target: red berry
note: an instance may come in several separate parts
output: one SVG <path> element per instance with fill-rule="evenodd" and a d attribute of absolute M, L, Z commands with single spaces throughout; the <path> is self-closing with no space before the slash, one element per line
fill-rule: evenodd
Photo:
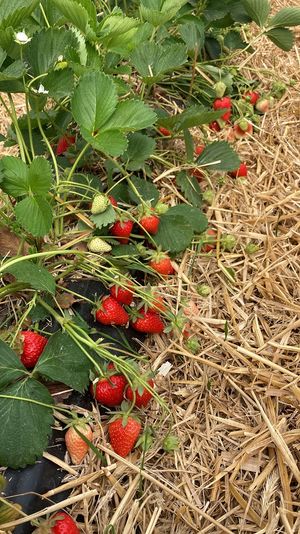
<path fill-rule="evenodd" d="M 214 121 L 209 124 L 209 128 L 214 131 L 219 132 L 221 131 L 221 127 L 217 121 Z"/>
<path fill-rule="evenodd" d="M 214 249 L 215 247 L 215 243 L 213 242 L 211 243 L 206 243 L 202 246 L 202 250 L 207 253 Z M 212 238 L 216 238 L 217 233 L 212 229 L 208 229 L 206 233 L 207 238 L 212 237 Z"/>
<path fill-rule="evenodd" d="M 195 154 L 199 156 L 199 154 L 200 156 L 206 147 L 205 146 L 205 145 L 197 145 L 195 148 Z"/>
<path fill-rule="evenodd" d="M 135 406 L 139 408 L 146 407 L 150 401 L 153 396 L 153 395 L 150 391 L 145 388 L 143 388 L 143 390 L 140 394 L 139 391 L 140 386 L 139 386 L 133 390 L 130 386 L 128 386 L 125 393 L 126 398 L 132 402 L 134 401 Z M 154 387 L 154 383 L 153 379 L 149 379 L 151 380 L 148 380 L 148 384 L 153 388 Z M 134 391 L 135 393 L 135 399 L 134 396 Z"/>
<path fill-rule="evenodd" d="M 67 431 L 65 435 L 65 439 L 66 447 L 69 453 L 72 463 L 77 465 L 81 464 L 89 449 L 89 446 L 77 432 L 74 426 L 71 426 Z M 88 424 L 84 423 L 79 423 L 77 426 L 78 430 L 91 442 L 93 437 L 93 432 L 91 428 Z"/>
<path fill-rule="evenodd" d="M 24 366 L 29 369 L 34 367 L 43 351 L 46 344 L 48 340 L 43 336 L 35 332 L 31 331 L 21 331 L 21 339 L 23 343 L 23 349 L 22 351 L 21 360 Z"/>
<path fill-rule="evenodd" d="M 248 173 L 247 165 L 245 163 L 241 163 L 239 168 L 229 173 L 230 176 L 234 178 L 239 177 L 247 177 Z"/>
<path fill-rule="evenodd" d="M 230 119 L 231 115 L 231 108 L 232 106 L 230 97 L 222 97 L 224 98 L 216 99 L 213 104 L 213 108 L 216 110 L 224 109 L 228 109 L 227 110 L 221 117 L 222 120 L 227 121 Z"/>
<path fill-rule="evenodd" d="M 118 302 L 121 304 L 125 305 L 129 305 L 132 303 L 133 299 L 133 293 L 131 289 L 129 288 L 133 286 L 132 282 L 130 282 L 126 283 L 127 287 L 126 288 L 116 284 L 110 287 L 110 293 L 113 298 Z"/>
<path fill-rule="evenodd" d="M 116 237 L 120 243 L 125 244 L 129 243 L 129 237 L 131 233 L 133 226 L 133 222 L 130 220 L 127 220 L 123 221 L 117 221 L 112 227 L 110 231 L 112 235 Z"/>
<path fill-rule="evenodd" d="M 163 312 L 167 311 L 166 310 L 166 306 L 164 302 L 164 300 L 162 296 L 156 293 L 154 293 L 153 296 L 153 300 L 151 306 L 149 306 L 146 308 L 150 311 L 157 313 L 158 311 Z"/>
<path fill-rule="evenodd" d="M 56 155 L 60 155 L 64 153 L 68 148 L 70 146 L 75 143 L 76 138 L 72 135 L 63 135 L 58 141 L 58 143 L 56 149 Z"/>
<path fill-rule="evenodd" d="M 160 133 L 164 136 L 171 136 L 171 131 L 170 131 L 164 127 L 159 127 L 158 129 Z"/>
<path fill-rule="evenodd" d="M 111 296 L 107 296 L 102 299 L 100 308 L 96 312 L 95 316 L 97 321 L 102 324 L 107 325 L 114 325 L 121 326 L 126 324 L 129 320 L 129 316 L 125 309 Z"/>
<path fill-rule="evenodd" d="M 249 100 L 252 105 L 254 106 L 259 99 L 260 97 L 259 93 L 254 91 L 248 91 L 244 94 L 243 98 Z"/>
<path fill-rule="evenodd" d="M 55 520 L 55 524 L 51 528 L 51 533 L 54 534 L 80 534 L 79 528 L 77 526 L 73 519 L 66 512 L 60 511 L 61 512 L 57 512 L 54 516 L 53 515 L 50 521 Z"/>
<path fill-rule="evenodd" d="M 152 334 L 157 333 L 162 333 L 165 326 L 160 316 L 156 313 L 152 311 L 148 310 L 146 311 L 143 307 L 139 312 L 140 316 L 136 318 L 131 321 L 131 326 L 136 330 L 140 332 Z"/>
<path fill-rule="evenodd" d="M 170 275 L 174 273 L 174 269 L 172 265 L 171 260 L 168 255 L 164 254 L 163 255 L 159 253 L 158 256 L 154 255 L 152 260 L 149 262 L 149 266 L 154 270 L 160 274 L 165 275 Z"/>
<path fill-rule="evenodd" d="M 271 98 L 259 98 L 257 102 L 256 103 L 256 109 L 262 113 L 267 113 L 270 109 L 272 107 L 273 103 L 274 100 Z"/>
<path fill-rule="evenodd" d="M 139 220 L 140 224 L 145 231 L 152 235 L 155 235 L 158 231 L 160 220 L 158 216 L 154 215 L 146 215 Z"/>
<path fill-rule="evenodd" d="M 108 197 L 112 206 L 117 207 L 118 207 L 118 203 L 116 199 L 111 195 L 108 196 Z"/>
<path fill-rule="evenodd" d="M 126 457 L 131 451 L 135 445 L 137 441 L 141 431 L 141 423 L 136 419 L 130 416 L 124 422 L 122 417 L 121 417 L 109 423 L 108 428 L 109 439 L 112 447 L 114 451 L 122 457 Z"/>
<path fill-rule="evenodd" d="M 124 390 L 127 384 L 127 380 L 125 376 L 121 374 L 114 374 L 107 378 L 102 378 L 98 380 L 96 384 L 91 383 L 90 388 L 90 392 L 95 398 L 98 402 L 105 406 L 112 407 L 120 405 L 124 399 Z"/>

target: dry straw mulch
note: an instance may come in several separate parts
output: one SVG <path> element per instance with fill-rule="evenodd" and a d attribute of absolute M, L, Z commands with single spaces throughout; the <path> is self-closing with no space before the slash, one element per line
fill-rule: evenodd
<path fill-rule="evenodd" d="M 299 279 L 300 195 L 299 191 L 300 175 L 299 143 L 300 125 L 300 58 L 296 48 L 290 54 L 282 53 L 264 39 L 253 56 L 240 56 L 244 76 L 260 78 L 265 88 L 276 78 L 289 82 L 292 77 L 295 82 L 272 112 L 263 118 L 259 131 L 253 138 L 239 142 L 238 151 L 251 168 L 247 181 L 229 179 L 216 192 L 214 203 L 209 212 L 210 223 L 221 233 L 232 233 L 239 241 L 233 253 L 225 253 L 219 248 L 210 256 L 190 251 L 184 254 L 176 277 L 162 287 L 173 310 L 185 299 L 193 302 L 192 327 L 201 344 L 201 351 L 195 356 L 184 348 L 184 341 L 163 336 L 155 338 L 142 349 L 149 355 L 154 370 L 167 360 L 174 365 L 167 377 L 159 381 L 158 390 L 170 407 L 173 415 L 172 432 L 178 435 L 181 447 L 173 455 L 161 451 L 161 439 L 170 425 L 170 419 L 163 420 L 154 402 L 148 412 L 148 424 L 156 427 L 156 443 L 145 456 L 142 470 L 140 453 L 134 452 L 129 459 L 119 460 L 111 450 L 99 425 L 94 442 L 105 454 L 109 466 L 102 468 L 92 452 L 80 468 L 70 468 L 65 484 L 73 489 L 72 497 L 63 505 L 72 507 L 74 517 L 83 514 L 82 531 L 89 534 L 102 533 L 107 524 L 113 525 L 117 534 L 190 534 L 194 532 L 216 534 L 224 532 L 272 534 L 279 533 L 297 534 L 300 530 L 300 446 L 299 386 L 300 348 L 300 286 Z M 206 299 L 199 297 L 195 288 L 200 282 L 210 285 L 213 293 Z M 259 244 L 259 251 L 249 257 L 244 250 L 249 241 Z M 171 180 L 157 176 L 163 192 L 172 190 Z M 53 491 L 47 494 L 50 511 L 61 507 L 50 502 Z M 275 2 L 278 7 L 288 3 Z"/>

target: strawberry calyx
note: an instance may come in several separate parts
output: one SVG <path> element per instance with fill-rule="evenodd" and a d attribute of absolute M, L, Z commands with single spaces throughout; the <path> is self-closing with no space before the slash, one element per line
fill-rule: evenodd
<path fill-rule="evenodd" d="M 129 417 L 140 423 L 140 419 L 139 418 L 135 413 L 133 414 L 131 413 L 133 408 L 132 404 L 127 401 L 123 401 L 121 405 L 119 410 L 117 412 L 113 412 L 113 416 L 109 419 L 109 423 L 111 423 L 117 420 L 122 419 L 122 425 L 124 428 L 127 424 L 128 420 Z"/>

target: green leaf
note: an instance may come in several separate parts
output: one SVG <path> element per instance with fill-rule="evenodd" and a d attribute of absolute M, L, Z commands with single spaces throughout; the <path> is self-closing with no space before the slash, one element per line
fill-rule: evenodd
<path fill-rule="evenodd" d="M 182 130 L 187 129 L 198 126 L 203 124 L 207 124 L 221 117 L 224 112 L 222 110 L 216 111 L 212 111 L 208 110 L 203 106 L 193 106 L 187 109 L 181 113 L 173 116 L 166 119 L 161 119 L 160 122 L 163 125 L 177 132 Z"/>
<path fill-rule="evenodd" d="M 24 63 L 20 60 L 16 60 L 16 61 L 12 63 L 5 69 L 1 72 L 0 73 L 0 82 L 5 81 L 16 80 L 22 77 L 26 71 L 26 68 Z"/>
<path fill-rule="evenodd" d="M 52 405 L 53 402 L 52 398 L 46 387 L 34 379 L 28 378 L 28 379 L 18 382 L 1 391 L 1 395 L 8 396 L 5 398 L 0 398 L 0 427 L 2 430 L 2 437 L 0 441 L 0 464 L 6 467 L 10 467 L 15 469 L 22 468 L 29 464 L 33 464 L 39 456 L 40 457 L 47 446 L 49 437 L 51 433 L 51 425 L 53 421 L 52 408 L 41 404 Z"/>
<path fill-rule="evenodd" d="M 54 295 L 55 293 L 56 286 L 54 277 L 50 274 L 48 270 L 44 267 L 34 263 L 28 260 L 24 260 L 24 261 L 17 263 L 6 269 L 4 269 L 4 272 L 8 272 L 14 276 L 18 281 L 27 283 L 34 289 L 48 292 Z"/>
<path fill-rule="evenodd" d="M 134 66 L 145 81 L 153 82 L 158 80 L 163 77 L 165 73 L 170 72 L 174 70 L 186 62 L 187 58 L 186 53 L 186 47 L 182 44 L 176 44 L 160 45 L 153 42 L 147 42 L 137 46 L 131 56 L 131 60 Z"/>
<path fill-rule="evenodd" d="M 232 50 L 241 49 L 246 48 L 247 44 L 241 37 L 240 33 L 236 31 L 230 31 L 225 35 L 224 40 L 224 46 Z"/>
<path fill-rule="evenodd" d="M 41 374 L 47 378 L 54 381 L 59 381 L 69 386 L 77 391 L 82 392 L 86 389 L 89 383 L 89 373 L 93 365 L 79 347 L 67 333 L 57 332 L 51 336 L 44 350 L 35 367 L 35 371 Z"/>
<path fill-rule="evenodd" d="M 101 72 L 92 72 L 85 75 L 81 78 L 73 96 L 72 103 L 72 112 L 75 120 L 81 128 L 91 133 L 100 128 L 106 123 L 116 109 L 117 103 L 117 95 L 115 85 L 113 79 Z"/>
<path fill-rule="evenodd" d="M 208 0 L 206 3 L 204 13 L 205 18 L 209 21 L 213 21 L 221 19 L 227 14 L 228 10 L 227 2 L 224 2 L 224 0 Z"/>
<path fill-rule="evenodd" d="M 269 31 L 265 34 L 273 43 L 281 49 L 285 51 L 289 51 L 293 47 L 294 41 L 294 36 L 292 32 L 292 31 L 287 28 L 282 28 L 278 27 Z"/>
<path fill-rule="evenodd" d="M 4 342 L 0 338 L 0 390 L 4 387 L 13 382 L 25 374 L 26 370 L 19 358 L 13 350 Z"/>
<path fill-rule="evenodd" d="M 190 244 L 193 238 L 193 234 L 194 234 L 192 226 L 188 223 L 185 217 L 174 215 L 168 215 L 168 211 L 166 214 L 161 216 L 158 233 L 153 237 L 156 244 L 162 248 L 162 249 L 171 253 L 178 253 L 186 249 Z"/>
<path fill-rule="evenodd" d="M 207 228 L 208 224 L 207 218 L 202 211 L 195 207 L 190 206 L 186 204 L 181 204 L 170 208 L 166 214 L 165 213 L 166 217 L 180 216 L 186 219 L 187 223 L 191 225 L 195 233 L 200 233 L 204 232 Z"/>
<path fill-rule="evenodd" d="M 215 141 L 207 146 L 197 160 L 197 164 L 207 166 L 206 170 L 210 170 L 229 171 L 234 170 L 238 168 L 240 164 L 240 159 L 236 153 L 226 141 Z"/>
<path fill-rule="evenodd" d="M 94 136 L 88 131 L 81 127 L 81 133 L 85 140 L 91 144 L 93 148 L 107 155 L 115 156 L 119 156 L 123 154 L 127 147 L 127 139 L 125 135 L 121 132 L 117 130 L 108 130 L 104 132 L 100 131 L 97 135 Z"/>
<path fill-rule="evenodd" d="M 152 126 L 156 120 L 156 115 L 152 109 L 140 100 L 127 100 L 119 103 L 116 109 L 108 121 L 101 127 L 101 131 L 112 130 L 130 131 L 143 129 Z"/>
<path fill-rule="evenodd" d="M 140 254 L 136 246 L 131 244 L 127 244 L 129 245 L 116 245 L 112 247 L 111 255 L 118 257 L 121 256 L 127 256 L 131 257 L 136 256 L 140 256 Z"/>
<path fill-rule="evenodd" d="M 43 157 L 35 157 L 29 167 L 29 184 L 31 192 L 32 192 L 38 195 L 46 195 L 51 187 L 52 177 L 51 167 L 49 162 Z"/>
<path fill-rule="evenodd" d="M 4 156 L 1 161 L 3 166 L 3 171 L 4 179 L 2 185 L 2 189 L 8 194 L 16 198 L 27 194 L 29 189 L 29 173 L 27 165 L 20 159 L 16 157 L 10 156 Z"/>
<path fill-rule="evenodd" d="M 58 56 L 65 56 L 66 50 L 77 45 L 77 41 L 75 35 L 70 31 L 65 29 L 49 28 L 36 33 L 34 35 L 26 50 L 26 58 L 35 76 L 46 73 L 54 67 L 58 60 Z M 44 77 L 40 81 L 44 86 Z"/>
<path fill-rule="evenodd" d="M 179 11 L 187 2 L 187 0 L 141 0 L 140 8 L 140 12 L 142 19 L 147 21 L 154 26 L 162 26 L 167 22 L 173 19 Z"/>
<path fill-rule="evenodd" d="M 141 197 L 145 201 L 151 202 L 152 206 L 156 205 L 159 199 L 159 192 L 157 188 L 156 188 L 154 184 L 141 178 L 135 176 L 130 179 L 132 183 L 139 194 L 138 196 L 135 192 L 134 189 L 129 186 L 129 196 L 132 201 L 137 204 L 141 204 Z"/>
<path fill-rule="evenodd" d="M 39 0 L 1 0 L 0 7 L 0 28 L 7 28 L 11 26 L 15 29 L 19 30 L 18 27 L 24 23 L 24 19 L 31 14 L 38 4 Z"/>
<path fill-rule="evenodd" d="M 91 12 L 86 8 L 85 3 L 81 0 L 76 1 L 72 0 L 52 0 L 56 6 L 63 14 L 68 22 L 70 22 L 84 34 L 89 36 L 93 29 L 89 26 L 95 26 L 94 21 L 91 17 Z"/>
<path fill-rule="evenodd" d="M 109 205 L 106 210 L 102 213 L 96 215 L 92 215 L 90 218 L 92 222 L 96 225 L 96 227 L 100 229 L 103 227 L 108 225 L 112 223 L 116 220 L 116 213 L 112 205 Z"/>
<path fill-rule="evenodd" d="M 205 39 L 205 29 L 203 21 L 199 19 L 194 22 L 188 22 L 179 26 L 180 34 L 186 45 L 188 50 L 200 50 L 203 48 Z"/>
<path fill-rule="evenodd" d="M 200 207 L 202 204 L 202 193 L 198 181 L 195 176 L 190 176 L 186 171 L 182 171 L 176 175 L 176 184 L 181 190 L 187 200 L 194 206 Z"/>
<path fill-rule="evenodd" d="M 268 25 L 273 27 L 276 26 L 295 26 L 300 25 L 300 7 L 286 7 L 281 10 L 277 13 L 269 20 L 269 24 Z"/>
<path fill-rule="evenodd" d="M 52 222 L 52 210 L 47 200 L 39 196 L 29 197 L 25 198 L 18 203 L 15 208 L 15 214 L 18 221 L 22 226 L 24 228 L 34 236 L 44 236 L 49 232 Z"/>
<path fill-rule="evenodd" d="M 261 27 L 263 27 L 267 19 L 270 12 L 270 5 L 268 0 L 242 0 L 242 4 L 244 7 L 247 13 L 251 18 L 254 21 Z"/>
<path fill-rule="evenodd" d="M 48 91 L 48 96 L 56 100 L 63 98 L 72 94 L 74 85 L 74 79 L 73 72 L 69 69 L 65 69 L 60 71 L 53 71 L 49 73 L 47 77 L 43 79 L 43 84 L 44 88 Z"/>
<path fill-rule="evenodd" d="M 154 153 L 155 147 L 155 140 L 152 138 L 138 132 L 134 132 L 128 136 L 128 147 L 126 152 L 124 153 L 123 158 L 126 163 L 126 168 L 131 171 L 139 170 L 144 167 L 145 161 Z"/>

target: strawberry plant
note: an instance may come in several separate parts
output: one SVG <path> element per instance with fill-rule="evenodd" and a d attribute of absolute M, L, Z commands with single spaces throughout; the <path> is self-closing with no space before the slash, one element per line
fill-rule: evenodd
<path fill-rule="evenodd" d="M 237 178 L 246 176 L 247 170 L 228 141 L 218 140 L 219 133 L 231 129 L 232 142 L 254 134 L 259 114 L 272 108 L 273 94 L 265 94 L 253 83 L 240 77 L 222 60 L 242 49 L 252 51 L 258 38 L 264 35 L 283 50 L 290 51 L 294 38 L 290 28 L 300 23 L 300 8 L 285 8 L 271 16 L 268 0 L 234 0 L 197 2 L 193 0 L 141 0 L 121 9 L 122 3 L 101 2 L 101 11 L 92 0 L 4 0 L 0 6 L 0 100 L 12 122 L 3 138 L 5 146 L 15 146 L 17 155 L 3 157 L 0 161 L 0 225 L 15 236 L 19 245 L 17 250 L 9 250 L 0 267 L 1 284 L 0 298 L 11 297 L 19 303 L 13 314 L 8 311 L 3 320 L 1 331 L 5 333 L 0 343 L 0 425 L 5 431 L 0 446 L 0 465 L 18 468 L 34 462 L 46 448 L 53 423 L 54 402 L 47 386 L 49 381 L 58 381 L 83 394 L 89 387 L 91 372 L 99 381 L 93 383 L 93 396 L 104 404 L 102 386 L 114 389 L 115 381 L 137 385 L 136 399 L 152 396 L 167 410 L 162 400 L 128 358 L 113 353 L 103 340 L 94 342 L 91 328 L 60 305 L 59 296 L 73 278 L 94 278 L 107 289 L 95 314 L 98 323 L 127 327 L 129 322 L 137 332 L 162 334 L 169 320 L 163 299 L 149 294 L 134 277 L 138 271 L 152 281 L 157 276 L 176 276 L 172 261 L 190 246 L 199 242 L 203 252 L 213 252 L 216 246 L 216 232 L 208 227 L 208 220 L 202 208 L 204 194 L 198 181 L 224 171 Z M 122 456 L 127 455 L 136 443 L 142 427 L 140 422 L 126 412 L 125 419 L 120 414 L 108 427 L 112 447 Z M 170 174 L 176 165 L 172 179 L 181 193 L 175 206 L 162 197 L 154 179 L 165 172 Z M 167 161 L 165 151 L 177 139 L 184 141 L 185 154 L 176 154 L 175 163 Z M 252 21 L 259 27 L 258 36 L 246 43 L 241 36 L 240 27 Z M 25 113 L 18 116 L 13 96 L 15 92 L 23 95 Z M 204 144 L 194 146 L 193 127 L 201 128 Z M 45 317 L 55 322 L 57 326 L 53 333 L 43 331 Z M 103 361 L 115 364 L 118 372 L 107 375 Z M 177 114 L 170 115 L 168 104 L 178 99 Z M 141 304 L 130 311 L 134 298 L 140 298 Z M 212 129 L 216 140 L 209 142 L 208 128 Z M 228 238 L 224 247 L 231 250 L 235 245 Z M 92 310 L 95 301 L 86 298 Z M 20 336 L 24 342 L 23 348 L 17 343 Z M 273 96 L 282 93 L 278 86 Z M 120 393 L 115 405 L 122 401 Z"/>

